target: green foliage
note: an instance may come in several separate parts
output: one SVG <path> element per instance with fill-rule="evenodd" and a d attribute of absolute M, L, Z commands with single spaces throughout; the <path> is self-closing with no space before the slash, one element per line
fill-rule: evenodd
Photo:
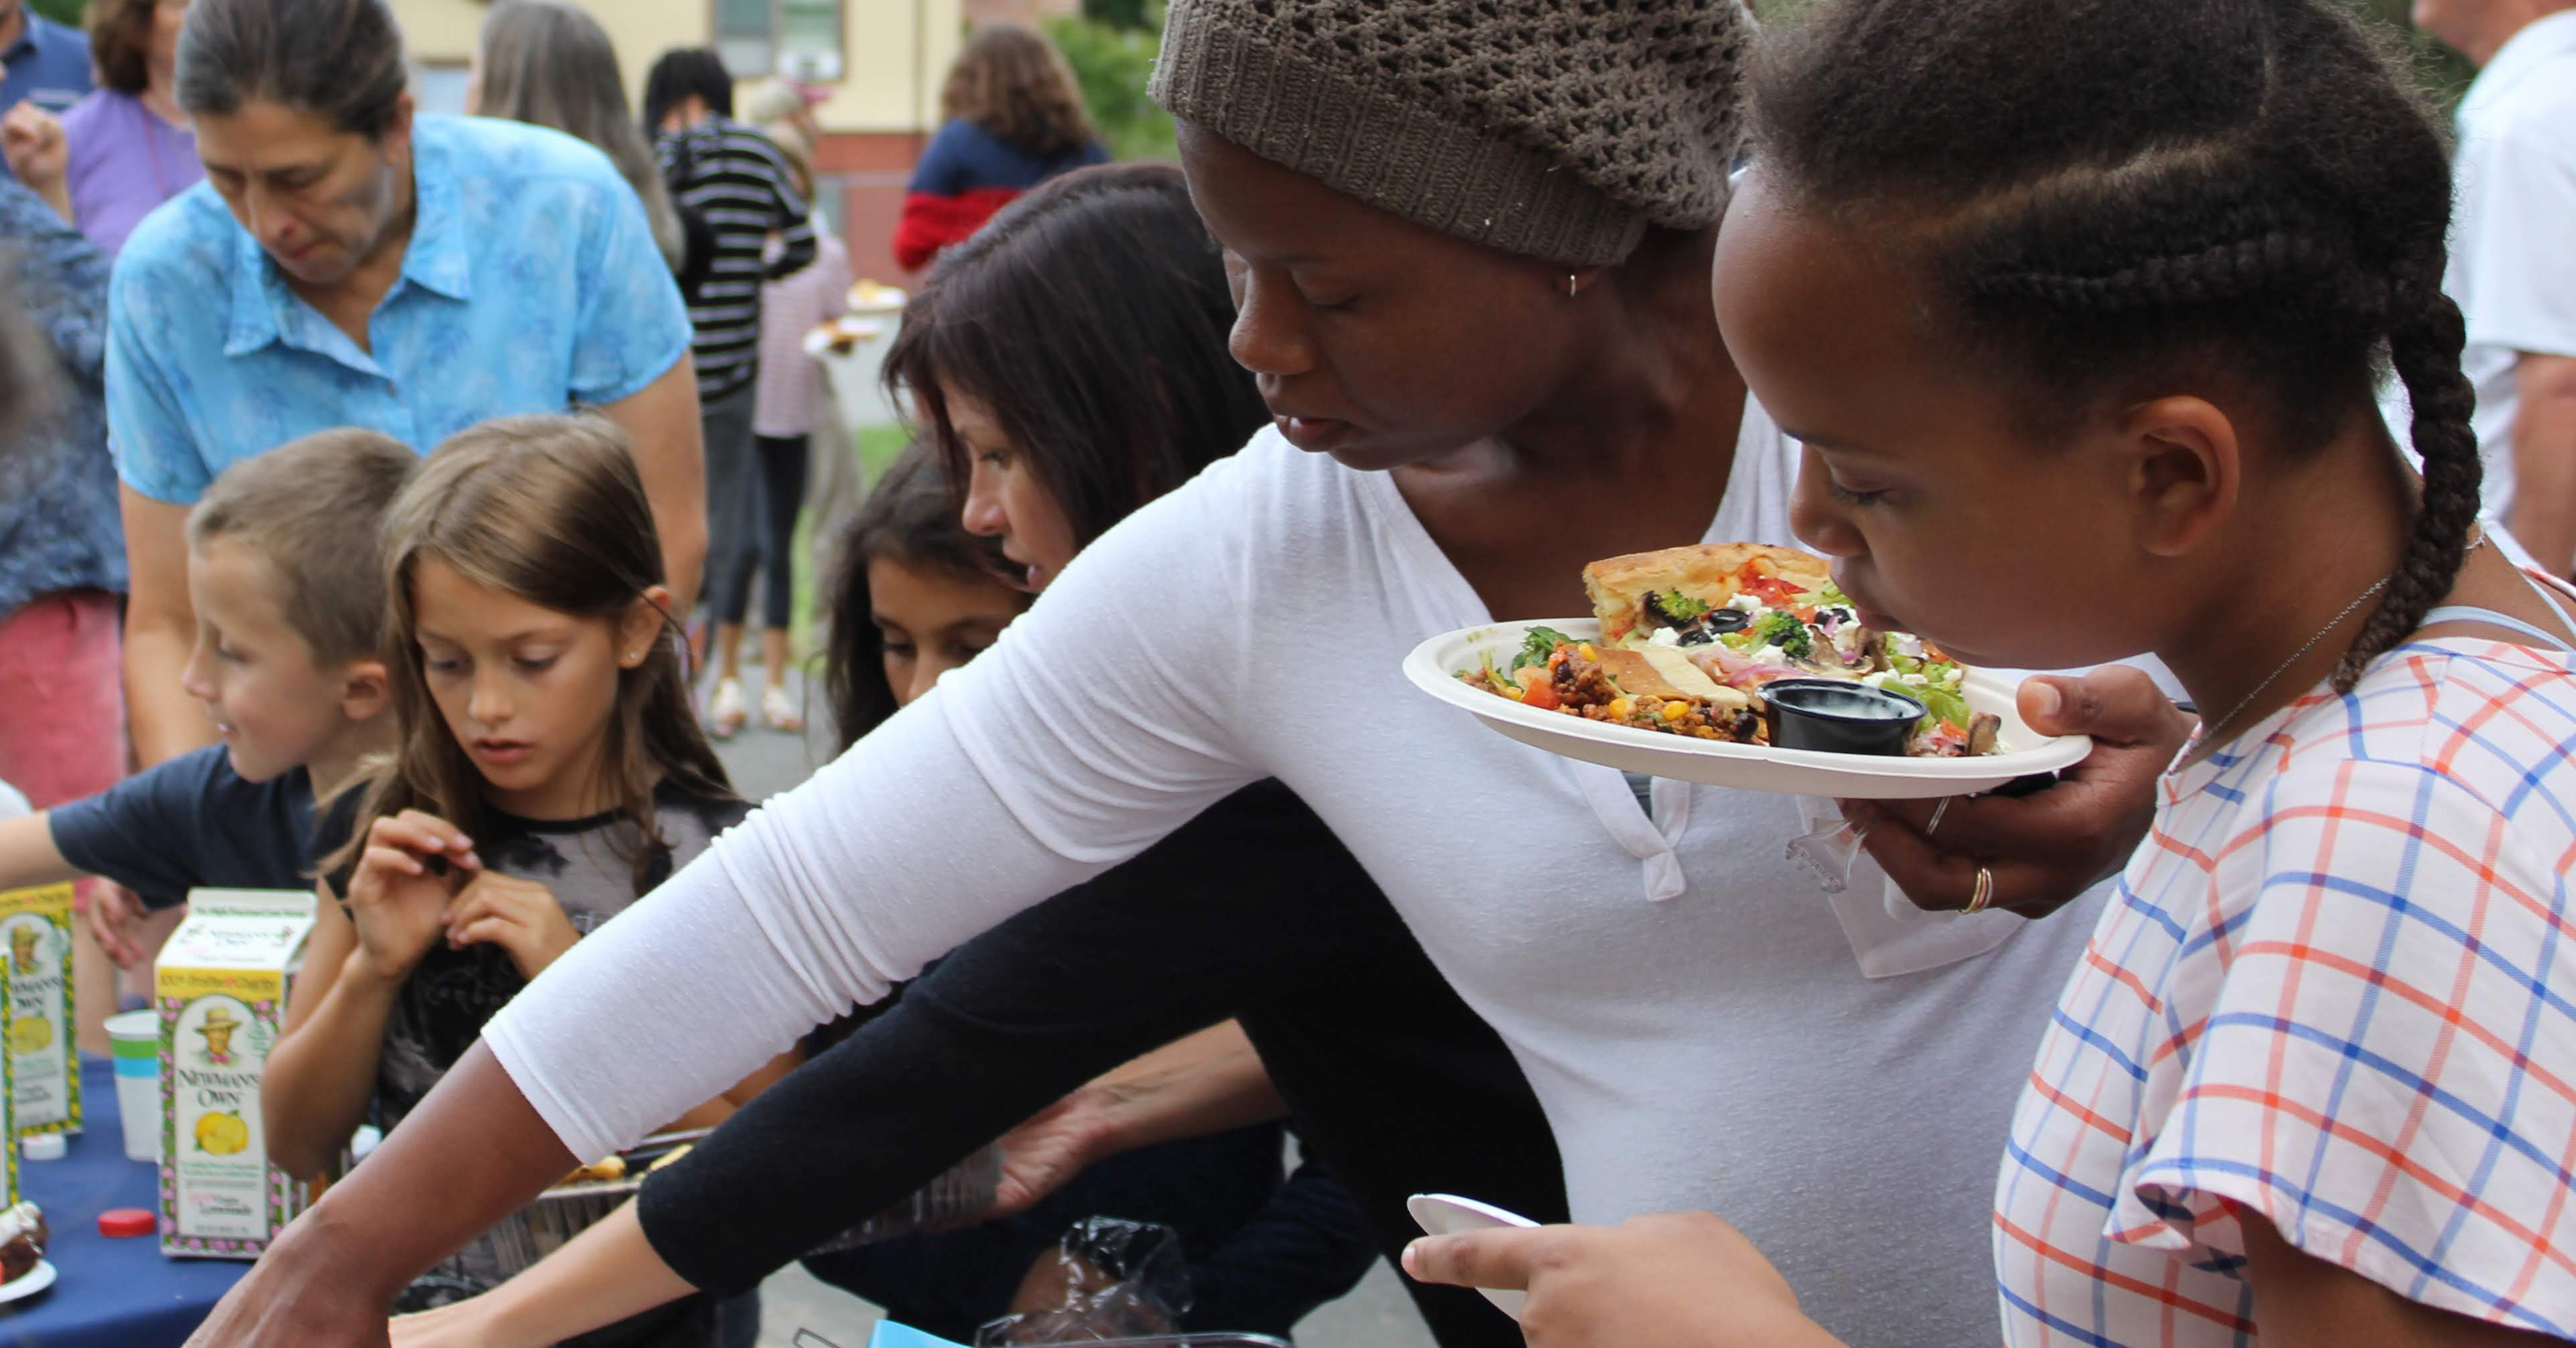
<path fill-rule="evenodd" d="M 1121 161 L 1171 161 L 1177 158 L 1175 130 L 1171 118 L 1152 103 L 1145 90 L 1159 45 L 1164 8 L 1160 0 L 1097 0 L 1086 4 L 1086 17 L 1052 20 L 1046 27 L 1076 76 L 1092 120 L 1113 156 Z M 1106 11 L 1132 11 L 1138 20 L 1132 24 L 1087 16 Z"/>
<path fill-rule="evenodd" d="M 88 0 L 27 0 L 32 9 L 48 18 L 77 28 L 81 26 Z"/>
<path fill-rule="evenodd" d="M 1159 30 L 1161 26 L 1160 8 L 1149 0 L 1083 0 L 1081 12 L 1084 19 L 1118 28 Z"/>

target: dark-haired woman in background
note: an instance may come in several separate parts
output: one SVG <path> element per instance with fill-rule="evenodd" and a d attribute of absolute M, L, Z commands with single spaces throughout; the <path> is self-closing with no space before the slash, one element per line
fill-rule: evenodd
<path fill-rule="evenodd" d="M 1421 1188 L 1475 1193 L 1542 1217 L 1566 1211 L 1556 1150 L 1525 1081 L 1494 1034 L 1451 991 L 1344 847 L 1287 790 L 1268 782 L 1221 802 L 1157 847 L 967 944 L 648 1186 L 632 1214 L 610 1220 L 530 1282 L 506 1287 L 458 1323 L 405 1321 L 404 1348 L 528 1348 L 698 1287 L 748 1287 L 860 1216 L 881 1209 L 1006 1128 L 1006 1212 L 1088 1175 L 1050 1214 L 1195 1212 L 1190 1244 L 1203 1302 L 1185 1321 L 1195 1329 L 1284 1329 L 1414 1232 L 1403 1200 Z M 1230 300 L 1177 170 L 1125 165 L 1082 171 L 1044 186 L 944 260 L 910 307 L 888 378 L 925 396 L 925 417 L 962 483 L 972 461 L 977 513 L 1000 509 L 1014 522 L 1012 580 L 1045 582 L 1082 543 L 1205 464 L 1192 444 L 1224 445 L 1260 407 L 1220 343 Z M 853 522 L 840 558 L 827 680 L 843 738 L 855 740 L 993 640 L 1025 601 L 998 589 L 1000 557 L 958 530 L 953 496 L 914 479 L 930 462 L 905 461 Z M 913 1317 L 956 1327 L 957 1246 L 932 1242 L 809 1259 L 813 1270 Z M 1247 1175 L 1276 1188 L 1275 1152 L 1244 1154 L 1240 1125 L 1276 1117 L 1284 1100 L 1305 1142 L 1342 1183 L 1304 1169 L 1255 1213 L 1239 1205 Z M 1476 1297 L 1414 1286 L 1417 1303 L 1445 1348 L 1506 1348 L 1517 1332 Z M 978 1236 L 1005 1291 L 1039 1246 L 1023 1225 Z M 1128 1059 L 1230 1017 L 1240 1021 L 1137 1064 Z M 1368 1235 L 1355 1241 L 1340 1186 L 1355 1192 Z M 1213 1132 L 1184 1148 L 1128 1149 Z"/>
<path fill-rule="evenodd" d="M 893 246 L 900 268 L 914 272 L 930 264 L 941 250 L 965 238 L 1021 193 L 1062 172 L 1107 161 L 1108 153 L 1096 137 L 1072 73 L 1052 43 L 1034 30 L 1010 24 L 989 24 L 977 30 L 953 62 L 942 90 L 943 125 L 923 152 L 907 191 Z"/>
<path fill-rule="evenodd" d="M 414 115 L 399 31 L 386 0 L 193 0 L 178 48 L 176 99 L 193 120 L 207 177 L 131 234 L 112 281 L 106 387 L 132 583 L 126 626 L 126 688 L 136 753 L 147 766 L 214 738 L 203 709 L 181 691 L 179 674 L 197 630 L 185 583 L 183 524 L 189 507 L 220 468 L 316 430 L 351 424 L 381 431 L 424 451 L 452 433 L 498 416 L 594 404 L 627 433 L 651 500 L 674 593 L 693 596 L 704 544 L 701 465 L 687 315 L 635 194 L 601 152 L 558 132 L 497 120 Z"/>

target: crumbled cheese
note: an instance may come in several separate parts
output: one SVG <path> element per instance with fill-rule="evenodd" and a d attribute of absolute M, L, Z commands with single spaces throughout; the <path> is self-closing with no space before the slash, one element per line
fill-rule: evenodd
<path fill-rule="evenodd" d="M 1680 643 L 1678 633 L 1671 627 L 1657 627 L 1648 638 L 1649 644 L 1662 647 L 1678 647 Z"/>
<path fill-rule="evenodd" d="M 1763 607 L 1761 601 L 1748 592 L 1739 592 L 1728 600 L 1726 607 L 1733 610 L 1751 613 L 1760 611 Z"/>

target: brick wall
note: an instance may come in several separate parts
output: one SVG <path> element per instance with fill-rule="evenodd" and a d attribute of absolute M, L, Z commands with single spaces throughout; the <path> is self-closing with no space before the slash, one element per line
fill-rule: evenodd
<path fill-rule="evenodd" d="M 929 134 L 906 132 L 826 133 L 816 155 L 816 173 L 838 191 L 843 235 L 854 276 L 904 284 L 909 278 L 898 270 L 892 254 L 892 242 L 906 182 Z"/>

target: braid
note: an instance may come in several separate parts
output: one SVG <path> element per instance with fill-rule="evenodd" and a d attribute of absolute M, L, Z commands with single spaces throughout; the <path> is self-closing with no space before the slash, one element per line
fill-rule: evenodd
<path fill-rule="evenodd" d="M 2334 677 L 2347 692 L 2369 661 L 2406 637 L 2454 585 L 2478 510 L 2481 467 L 2469 420 L 2475 394 L 2460 372 L 2463 320 L 2438 288 L 2452 203 L 2448 151 L 2438 124 L 2391 51 L 2325 0 L 1829 0 L 1769 51 L 1754 80 L 1755 143 L 1761 163 L 1809 210 L 1894 228 L 1932 284 L 1935 323 L 2027 391 L 2021 401 L 2043 435 L 2119 400 L 2216 370 L 2263 393 L 2269 453 L 2320 453 L 2372 409 L 2380 350 L 2410 392 L 2424 479 L 2397 568 Z"/>
<path fill-rule="evenodd" d="M 2422 459 L 2423 487 L 2405 550 L 2378 609 L 2347 652 L 2333 679 L 2338 691 L 2348 692 L 2369 660 L 2406 638 L 2455 583 L 2479 509 L 2483 466 L 2470 422 L 2476 396 L 2460 365 L 2466 327 L 2457 306 L 2435 286 L 2421 281 L 2402 288 L 2403 311 L 2394 317 L 2389 341 L 2392 363 L 2413 403 L 2412 442 Z"/>

